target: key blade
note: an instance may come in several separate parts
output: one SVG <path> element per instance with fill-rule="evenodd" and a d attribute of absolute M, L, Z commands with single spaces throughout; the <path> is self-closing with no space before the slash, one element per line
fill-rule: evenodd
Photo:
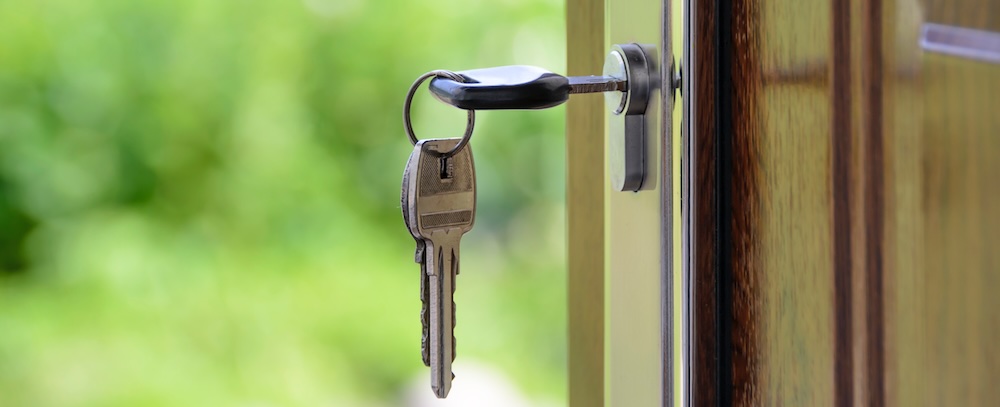
<path fill-rule="evenodd" d="M 429 367 L 431 366 L 429 350 L 429 340 L 430 296 L 430 287 L 429 276 L 426 268 L 427 264 L 424 257 L 424 247 L 422 243 L 419 248 L 420 254 L 419 260 L 420 270 L 420 277 L 421 307 L 420 316 L 422 329 L 421 340 L 421 359 L 425 366 Z"/>
<path fill-rule="evenodd" d="M 627 82 L 618 78 L 603 76 L 577 76 L 568 78 L 569 84 L 569 94 L 610 92 L 615 91 L 623 92 L 627 90 Z"/>
<path fill-rule="evenodd" d="M 427 267 L 436 271 L 430 278 L 430 309 L 431 313 L 430 330 L 431 387 L 438 398 L 445 398 L 450 391 L 453 377 L 452 368 L 452 363 L 454 359 L 454 289 L 457 261 L 455 250 L 457 243 L 445 236 L 432 236 L 433 242 L 427 246 Z"/>

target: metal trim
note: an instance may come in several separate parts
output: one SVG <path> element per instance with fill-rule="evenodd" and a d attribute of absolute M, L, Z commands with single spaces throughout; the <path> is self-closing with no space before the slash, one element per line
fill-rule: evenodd
<path fill-rule="evenodd" d="M 1000 33 L 960 27 L 930 23 L 926 23 L 921 27 L 920 47 L 929 52 L 960 57 L 996 64 L 1000 64 Z"/>
<path fill-rule="evenodd" d="M 674 351 L 674 273 L 673 261 L 675 243 L 673 238 L 674 218 L 674 207 L 673 194 L 675 186 L 673 180 L 673 151 L 674 147 L 673 128 L 673 113 L 675 102 L 674 78 L 675 74 L 672 34 L 672 0 L 663 0 L 661 4 L 661 28 L 659 60 L 659 84 L 652 87 L 659 87 L 661 102 L 660 126 L 661 138 L 661 157 L 662 163 L 660 169 L 662 210 L 661 223 L 661 262 L 662 266 L 660 294 L 661 306 L 661 352 L 662 406 L 674 406 L 675 394 L 678 388 L 674 375 L 675 368 Z"/>
<path fill-rule="evenodd" d="M 681 336 L 681 375 L 676 382 L 680 393 L 680 406 L 693 406 L 693 381 L 696 371 L 694 364 L 693 345 L 695 328 L 692 316 L 695 299 L 693 280 L 694 270 L 692 265 L 695 239 L 692 210 L 695 206 L 694 182 L 695 154 L 693 131 L 693 120 L 696 116 L 696 108 L 694 86 L 696 79 L 696 70 L 695 45 L 693 39 L 693 25 L 695 14 L 694 0 L 683 0 L 683 43 L 681 73 L 682 112 L 681 117 L 681 192 L 680 196 L 681 206 L 681 319 L 680 324 Z"/>

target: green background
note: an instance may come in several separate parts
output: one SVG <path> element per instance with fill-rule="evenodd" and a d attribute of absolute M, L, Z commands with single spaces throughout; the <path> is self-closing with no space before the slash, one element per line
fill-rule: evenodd
<path fill-rule="evenodd" d="M 431 393 L 420 357 L 418 267 L 412 261 L 413 242 L 401 221 L 399 202 L 401 172 L 411 148 L 402 130 L 401 107 L 406 89 L 417 76 L 429 70 L 528 64 L 564 72 L 563 2 L 556 0 L 455 1 L 271 0 L 18 0 L 0 2 L 0 406 L 404 406 L 406 389 L 414 386 Z M 477 225 L 464 239 L 457 297 L 458 360 L 495 367 L 538 405 L 565 404 L 565 249 L 563 108 L 540 111 L 480 112 L 473 142 L 479 185 Z M 461 134 L 465 113 L 441 104 L 422 90 L 414 103 L 414 123 L 420 137 L 454 137 Z M 456 367 L 455 389 L 463 387 L 461 369 Z"/>

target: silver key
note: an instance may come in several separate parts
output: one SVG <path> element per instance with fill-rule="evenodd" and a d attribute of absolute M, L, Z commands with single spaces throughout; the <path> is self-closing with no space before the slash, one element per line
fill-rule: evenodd
<path fill-rule="evenodd" d="M 410 173 L 416 171 L 415 166 L 418 159 L 422 153 L 418 148 L 414 150 L 407 162 L 403 175 L 401 198 L 401 206 L 404 222 L 414 238 L 416 246 L 414 256 L 414 261 L 420 265 L 420 294 L 421 306 L 420 317 L 422 330 L 421 339 L 421 358 L 424 365 L 430 367 L 429 352 L 429 327 L 428 323 L 429 313 L 429 285 L 428 276 L 426 272 L 426 264 L 424 260 L 425 242 L 419 235 L 416 228 L 410 228 L 410 204 L 409 195 Z"/>
<path fill-rule="evenodd" d="M 409 196 L 409 218 L 411 233 L 424 239 L 425 243 L 424 259 L 429 282 L 431 386 L 438 398 L 445 398 L 450 390 L 453 377 L 451 365 L 454 359 L 454 281 L 459 272 L 459 246 L 461 237 L 471 229 L 474 223 L 476 193 L 475 174 L 471 150 L 468 146 L 449 158 L 442 158 L 440 153 L 451 150 L 460 139 L 434 139 L 417 142 L 415 149 L 422 151 L 408 182 Z"/>

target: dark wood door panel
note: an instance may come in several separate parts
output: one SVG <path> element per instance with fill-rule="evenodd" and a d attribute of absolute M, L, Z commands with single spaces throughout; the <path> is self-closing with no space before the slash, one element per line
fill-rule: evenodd
<path fill-rule="evenodd" d="M 926 52 L 920 48 L 920 30 L 925 21 L 1000 32 L 1000 4 L 986 1 L 867 0 L 811 2 L 783 0 L 696 3 L 701 17 L 692 22 L 700 64 L 692 94 L 698 106 L 693 128 L 694 263 L 696 316 L 694 396 L 698 405 L 992 405 L 1000 398 L 1000 294 L 1000 202 L 1000 65 Z"/>
<path fill-rule="evenodd" d="M 849 144 L 833 142 L 838 115 L 848 114 L 847 104 L 832 97 L 833 82 L 845 78 L 832 76 L 829 64 L 848 48 L 834 48 L 833 14 L 838 11 L 832 2 L 744 1 L 731 3 L 701 4 L 693 32 L 698 33 L 699 68 L 694 98 L 699 107 L 692 137 L 695 155 L 695 269 L 697 305 L 695 401 L 700 405 L 817 405 L 828 404 L 835 394 L 837 316 L 834 285 L 836 227 L 833 190 L 834 150 L 849 148 Z M 704 39 L 713 34 L 719 35 L 713 42 Z"/>
<path fill-rule="evenodd" d="M 731 322 L 732 400 L 739 405 L 818 405 L 832 399 L 834 392 L 834 248 L 834 202 L 831 189 L 832 173 L 834 99 L 830 97 L 831 76 L 827 75 L 827 62 L 837 58 L 831 37 L 834 8 L 830 2 L 762 1 L 734 3 L 730 30 L 720 30 L 731 42 L 723 47 L 720 71 L 729 76 L 730 92 L 720 96 L 720 158 L 723 162 L 720 217 L 723 228 L 721 232 L 723 280 L 731 281 Z"/>

